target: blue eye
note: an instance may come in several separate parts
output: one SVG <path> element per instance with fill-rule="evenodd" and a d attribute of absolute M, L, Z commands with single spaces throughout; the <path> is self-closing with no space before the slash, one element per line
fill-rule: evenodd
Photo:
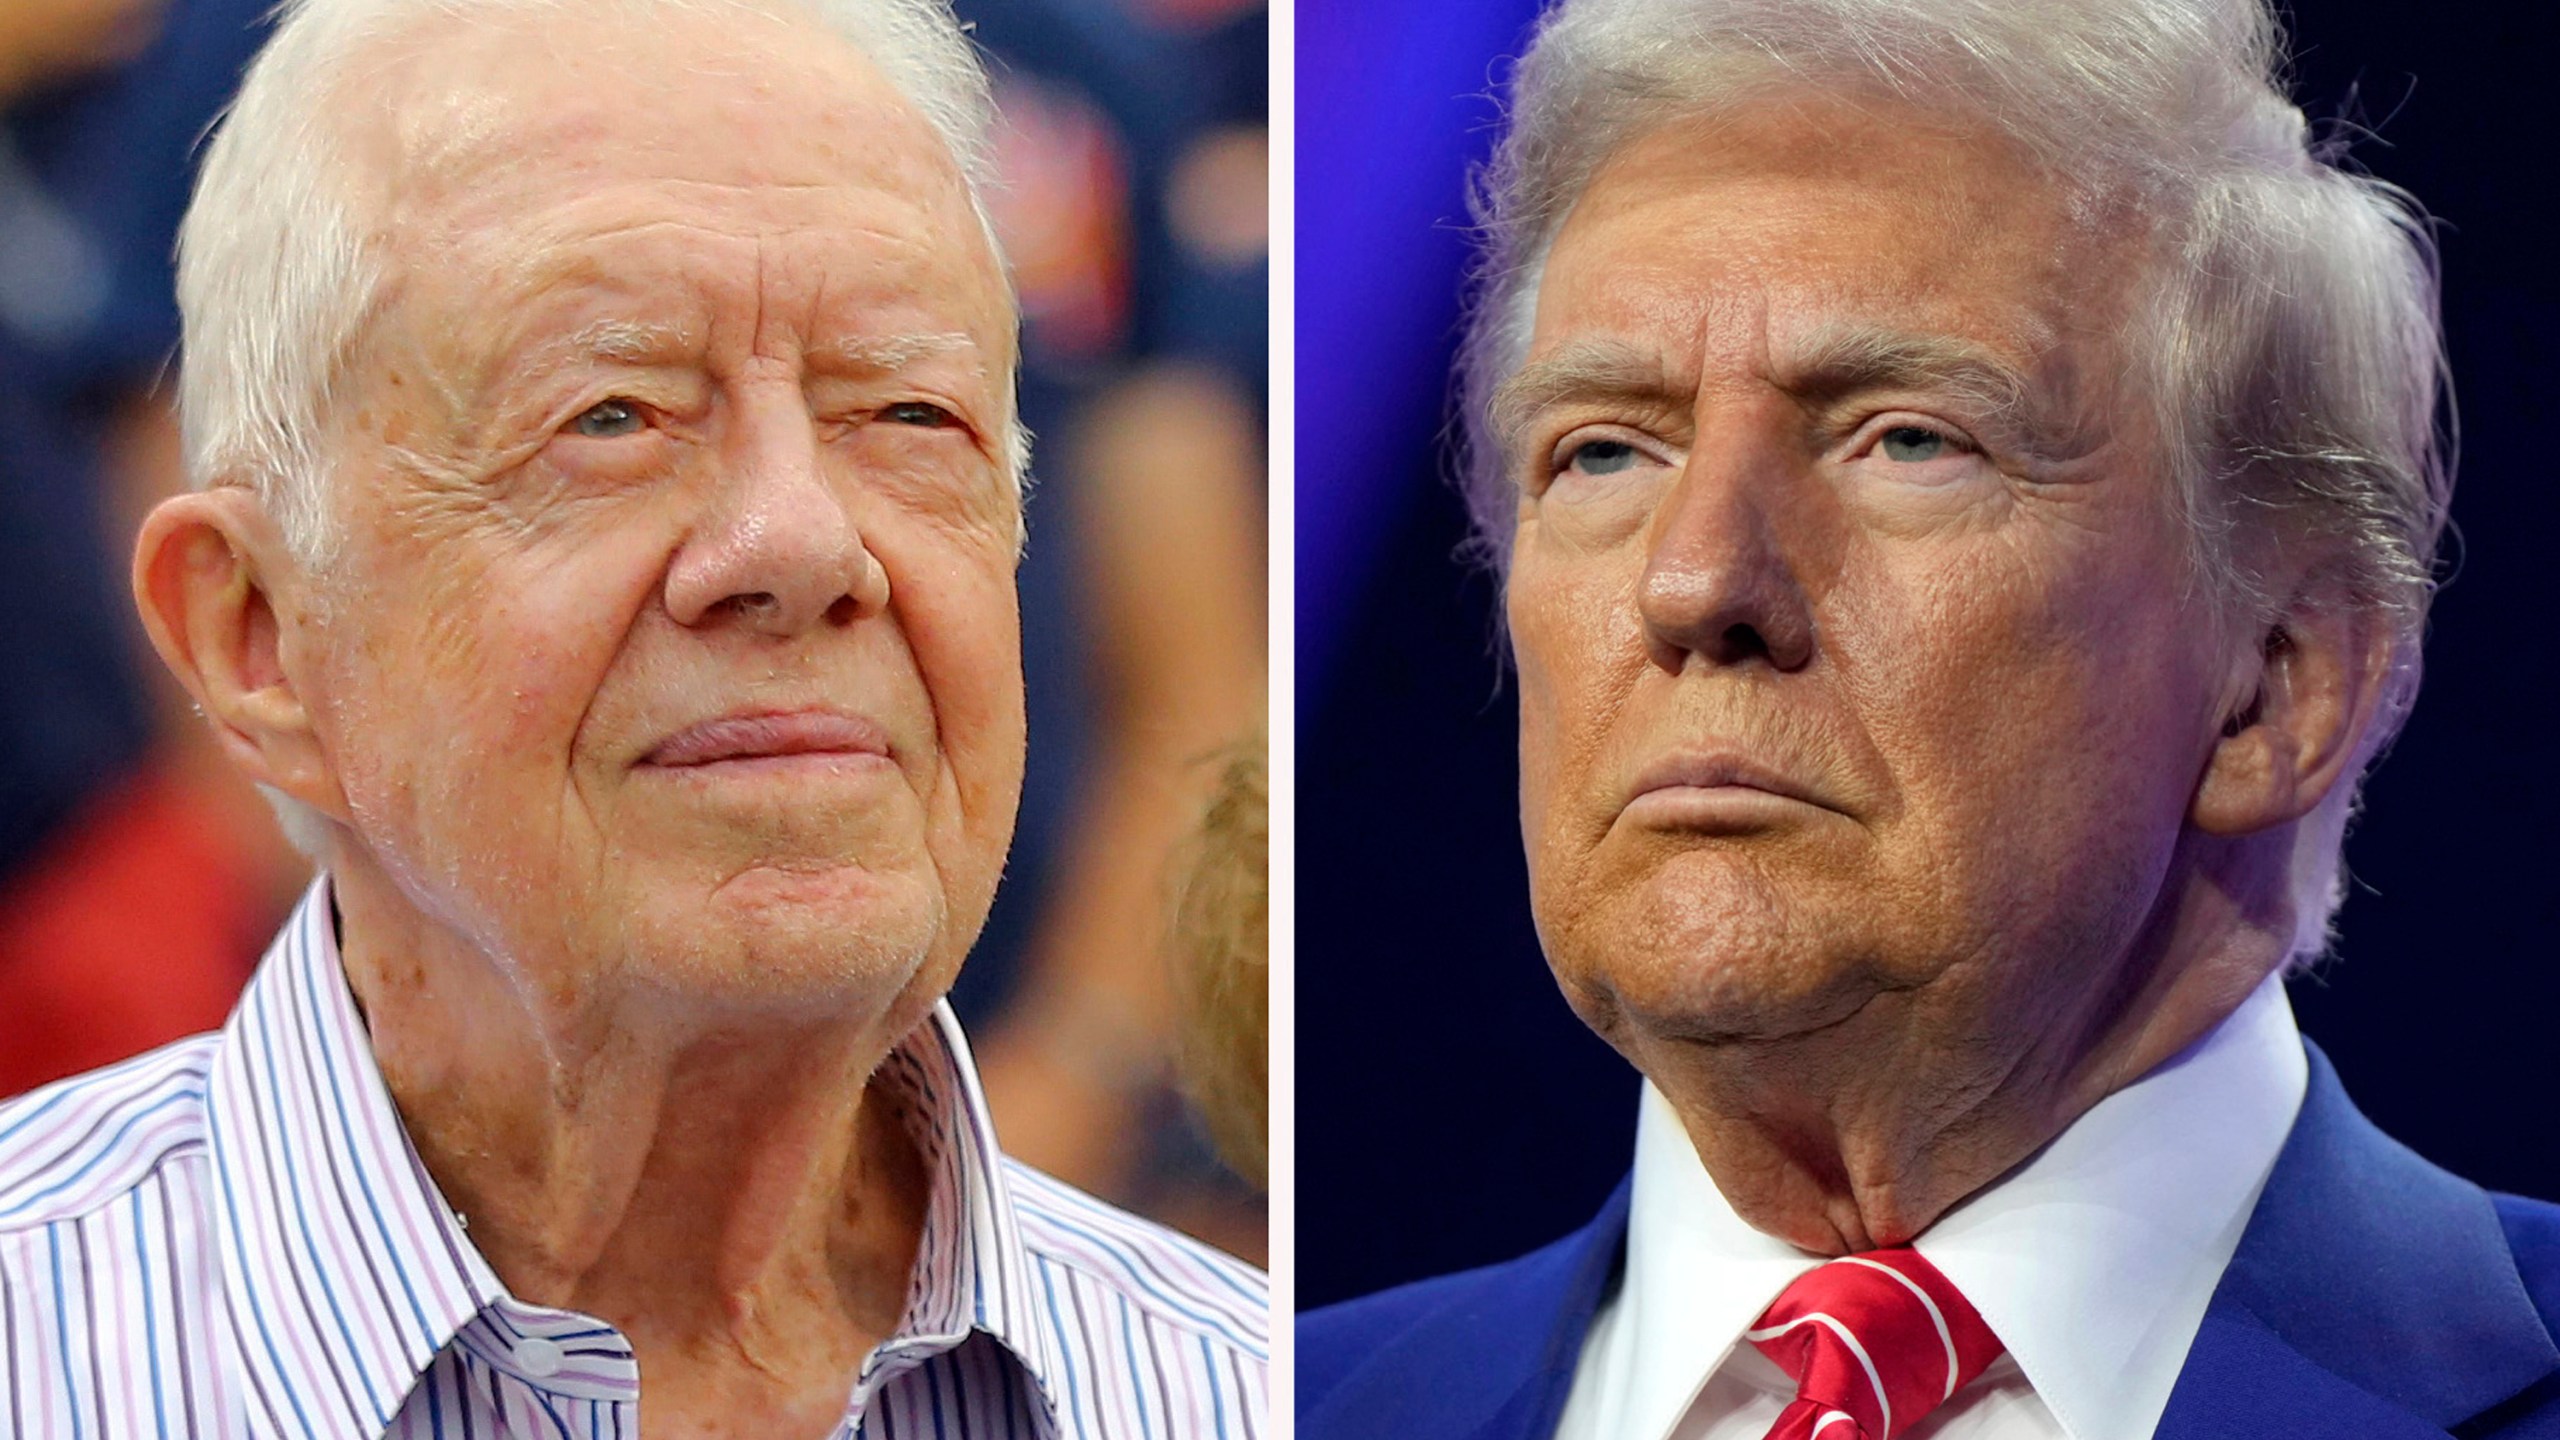
<path fill-rule="evenodd" d="M 1611 440 L 1590 440 L 1575 446 L 1567 458 L 1567 468 L 1578 469 L 1587 474 L 1603 475 L 1623 472 L 1635 464 L 1638 456 L 1633 447 L 1623 442 Z"/>
<path fill-rule="evenodd" d="M 1901 462 L 1920 462 L 1938 458 L 1950 447 L 1946 436 L 1922 427 L 1905 425 L 1892 427 L 1883 433 L 1879 447 L 1886 458 Z"/>
<path fill-rule="evenodd" d="M 956 417 L 942 407 L 926 402 L 898 402 L 885 407 L 880 413 L 883 418 L 893 423 L 928 428 L 937 428 L 956 423 Z"/>
<path fill-rule="evenodd" d="M 617 438 L 635 433 L 641 428 L 643 421 L 639 408 L 631 402 L 619 399 L 612 399 L 601 402 L 579 415 L 571 424 L 578 435 L 589 438 Z"/>

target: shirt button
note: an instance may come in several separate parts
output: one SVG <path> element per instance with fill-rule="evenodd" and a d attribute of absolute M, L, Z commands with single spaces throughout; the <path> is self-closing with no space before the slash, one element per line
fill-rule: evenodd
<path fill-rule="evenodd" d="M 555 1341 L 540 1337 L 526 1337 L 515 1344 L 513 1354 L 518 1366 L 527 1374 L 536 1378 L 549 1378 L 559 1371 L 563 1362 L 563 1351 Z"/>

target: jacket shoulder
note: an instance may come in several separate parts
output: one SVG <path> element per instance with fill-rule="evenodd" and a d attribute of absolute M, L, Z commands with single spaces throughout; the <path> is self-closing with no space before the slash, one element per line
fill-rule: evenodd
<path fill-rule="evenodd" d="M 1306 1313 L 1297 1322 L 1296 1402 L 1301 1440 L 1349 1440 L 1393 1436 L 1401 1440 L 1434 1440 L 1438 1437 L 1547 1434 L 1565 1394 L 1591 1317 L 1623 1258 L 1628 1188 L 1622 1183 L 1593 1223 L 1554 1243 L 1511 1261 L 1429 1279 Z"/>
<path fill-rule="evenodd" d="M 2490 1196 L 2526 1295 L 2547 1329 L 2560 1334 L 2560 1204 L 2495 1192 Z M 2465 1427 L 2465 1434 L 2496 1440 L 2560 1440 L 2560 1372 L 2554 1372 L 2521 1391 Z"/>
<path fill-rule="evenodd" d="M 2560 1355 L 2549 1330 L 2560 1305 L 2560 1209 L 2496 1196 L 2431 1164 L 2378 1129 L 2351 1104 L 2325 1056 L 2306 1042 L 2310 1073 L 2302 1108 L 2211 1303 L 2158 1433 L 2179 1438 L 2256 1432 L 2367 1437 L 2457 1434 L 2469 1440 L 2560 1440 Z"/>
<path fill-rule="evenodd" d="M 2560 1335 L 2560 1204 L 2497 1192 L 2491 1198 L 2527 1296 L 2549 1330 Z M 2560 1413 L 2560 1387 L 2555 1387 L 2551 1400 L 2555 1413 Z"/>
<path fill-rule="evenodd" d="M 1519 1319 L 1511 1303 L 1524 1273 L 1572 1242 L 1568 1239 L 1513 1260 L 1414 1282 L 1308 1312 L 1296 1321 L 1296 1379 L 1301 1410 L 1312 1408 L 1364 1362 L 1417 1333 L 1445 1328 L 1470 1329 L 1508 1313 Z"/>

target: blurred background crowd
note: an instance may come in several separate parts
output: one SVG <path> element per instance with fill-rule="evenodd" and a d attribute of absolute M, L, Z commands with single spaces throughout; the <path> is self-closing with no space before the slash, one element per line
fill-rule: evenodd
<path fill-rule="evenodd" d="M 1267 1249 L 1261 1200 L 1217 1160 L 1172 1079 L 1178 1009 L 1167 953 L 1176 859 L 1202 853 L 1193 835 L 1224 778 L 1210 864 L 1260 863 L 1257 773 L 1230 758 L 1264 715 L 1268 24 L 1262 0 L 957 0 L 990 58 L 1001 116 L 995 209 L 1025 306 L 1023 415 L 1038 439 L 1022 595 L 1032 740 L 1018 838 L 994 915 L 952 998 L 971 1032 L 1008 1152 L 1259 1262 Z M 4 0 L 0 18 L 0 1097 L 217 1025 L 309 873 L 149 655 L 125 589 L 131 538 L 149 504 L 184 485 L 169 400 L 178 334 L 169 260 L 198 145 L 263 37 L 271 0 Z M 1238 914 L 1232 900 L 1208 904 L 1212 932 Z"/>

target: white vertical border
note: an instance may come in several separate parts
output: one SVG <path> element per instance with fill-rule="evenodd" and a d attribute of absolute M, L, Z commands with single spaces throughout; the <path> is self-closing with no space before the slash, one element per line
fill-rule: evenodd
<path fill-rule="evenodd" d="M 1295 900 L 1296 700 L 1294 499 L 1297 458 L 1295 419 L 1295 93 L 1294 0 L 1269 0 L 1270 249 L 1268 391 L 1268 611 L 1270 831 L 1269 874 L 1269 1269 L 1273 1307 L 1270 1434 L 1284 1440 L 1294 1435 L 1295 1197 Z"/>

